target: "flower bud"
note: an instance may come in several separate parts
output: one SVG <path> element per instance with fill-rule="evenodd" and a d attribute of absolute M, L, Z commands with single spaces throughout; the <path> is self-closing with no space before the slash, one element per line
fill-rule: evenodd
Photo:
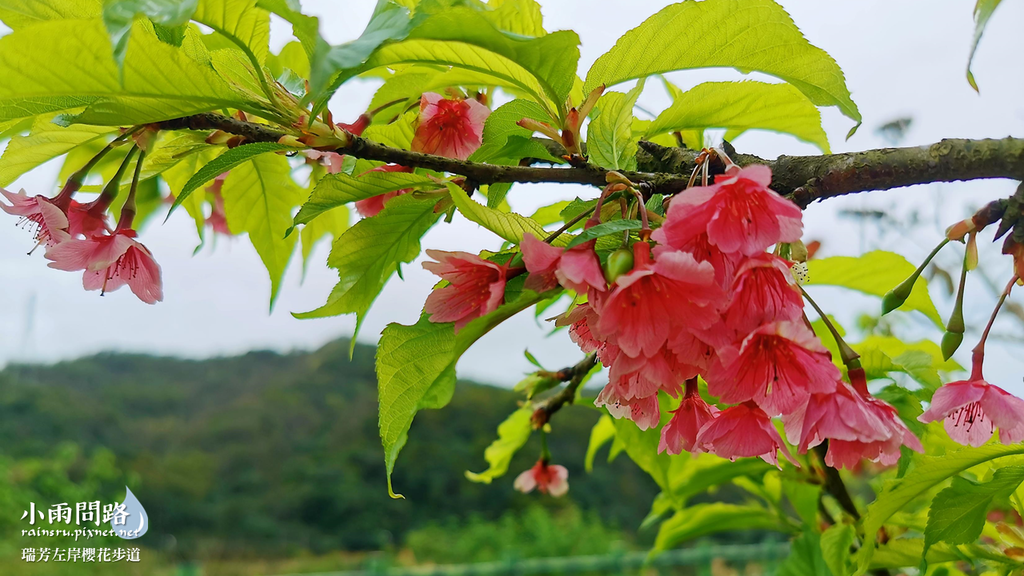
<path fill-rule="evenodd" d="M 882 300 L 882 315 L 887 314 L 901 306 L 909 296 L 919 276 L 919 272 L 915 272 L 912 276 L 885 294 Z"/>
<path fill-rule="evenodd" d="M 633 269 L 634 261 L 633 252 L 626 248 L 620 248 L 608 256 L 605 267 L 605 274 L 606 278 L 611 285 L 621 275 L 627 273 Z"/>
<path fill-rule="evenodd" d="M 968 271 L 976 269 L 979 261 L 977 242 L 976 238 L 977 234 L 976 232 L 969 233 L 966 247 L 965 264 L 964 264 Z"/>
<path fill-rule="evenodd" d="M 949 360 L 958 348 L 962 342 L 964 337 L 963 333 L 949 332 L 947 331 L 943 336 L 941 343 L 941 348 L 944 360 Z"/>
<path fill-rule="evenodd" d="M 976 230 L 976 226 L 972 217 L 961 221 L 949 227 L 946 231 L 946 237 L 950 240 L 962 240 L 964 236 L 968 233 Z"/>

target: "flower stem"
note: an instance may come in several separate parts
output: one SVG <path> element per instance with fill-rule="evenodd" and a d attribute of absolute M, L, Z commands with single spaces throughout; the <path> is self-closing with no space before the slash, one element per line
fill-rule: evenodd
<path fill-rule="evenodd" d="M 802 287 L 799 288 L 804 297 L 811 305 L 815 310 L 833 337 L 839 349 L 841 358 L 845 366 L 849 369 L 853 369 L 860 368 L 859 354 L 854 351 L 844 340 L 828 317 Z"/>
<path fill-rule="evenodd" d="M 136 197 L 137 189 L 140 178 L 141 169 L 145 155 L 145 151 L 140 149 L 128 196 L 122 208 L 117 228 L 117 230 L 126 230 L 132 228 L 133 220 L 136 213 Z"/>
<path fill-rule="evenodd" d="M 121 183 L 123 176 L 127 168 L 139 147 L 133 146 L 128 152 L 117 170 L 111 179 L 103 188 L 100 195 L 92 202 L 88 206 L 88 211 L 98 216 L 105 212 L 110 205 L 120 192 Z"/>
<path fill-rule="evenodd" d="M 1018 275 L 1014 275 L 1008 283 L 1001 295 L 995 307 L 978 343 L 972 351 L 973 359 L 972 374 L 971 379 L 982 379 L 982 363 L 984 356 L 986 342 L 999 311 L 1018 279 Z"/>

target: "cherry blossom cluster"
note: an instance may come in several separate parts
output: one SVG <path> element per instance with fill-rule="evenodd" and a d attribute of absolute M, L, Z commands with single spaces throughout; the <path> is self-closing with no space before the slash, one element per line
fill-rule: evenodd
<path fill-rule="evenodd" d="M 143 153 L 137 159 L 135 179 L 116 225 L 112 228 L 107 215 L 108 209 L 119 192 L 121 179 L 137 148 L 127 154 L 116 175 L 97 198 L 88 203 L 81 203 L 73 199 L 87 173 L 109 149 L 108 147 L 81 170 L 72 175 L 59 194 L 52 198 L 40 195 L 28 196 L 23 190 L 17 194 L 0 188 L 0 192 L 11 204 L 0 203 L 0 209 L 21 218 L 24 225 L 33 231 L 37 246 L 45 246 L 45 259 L 51 260 L 49 267 L 66 271 L 83 271 L 83 285 L 86 290 L 114 291 L 125 285 L 143 302 L 154 304 L 163 298 L 160 269 L 151 252 L 136 239 L 137 233 L 132 227 L 135 214 L 135 192 Z"/>
<path fill-rule="evenodd" d="M 899 418 L 894 408 L 869 394 L 862 370 L 851 370 L 849 385 L 804 317 L 802 292 L 791 271 L 792 262 L 766 250 L 800 240 L 802 226 L 800 209 L 768 188 L 772 173 L 765 166 L 733 167 L 713 185 L 693 187 L 672 198 L 663 225 L 652 233 L 644 229 L 620 264 L 612 264 L 616 251 L 603 269 L 593 239 L 565 250 L 527 234 L 519 246 L 528 276 L 524 287 L 542 293 L 560 286 L 586 298 L 558 321 L 585 353 L 595 353 L 609 372 L 609 382 L 595 400 L 615 417 L 632 419 L 642 430 L 662 424 L 662 399 L 681 398 L 661 432 L 662 452 L 710 452 L 729 459 L 758 456 L 777 465 L 779 450 L 792 459 L 772 419 L 780 416 L 788 439 L 802 452 L 829 439 L 828 464 L 851 467 L 864 458 L 891 465 L 899 458 L 901 445 L 921 451 L 920 443 Z M 468 254 L 427 251 L 436 261 L 424 265 L 449 283 L 429 296 L 425 309 L 433 322 L 456 322 L 456 329 L 501 305 L 507 280 L 523 270 Z M 724 409 L 708 403 L 700 394 L 699 378 L 706 380 L 708 392 Z M 600 207 L 586 227 L 600 222 Z"/>

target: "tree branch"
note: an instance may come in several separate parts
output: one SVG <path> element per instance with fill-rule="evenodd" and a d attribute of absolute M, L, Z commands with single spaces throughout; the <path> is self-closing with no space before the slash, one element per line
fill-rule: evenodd
<path fill-rule="evenodd" d="M 928 146 L 878 149 L 858 152 L 810 156 L 781 156 L 773 160 L 742 154 L 730 155 L 738 165 L 762 164 L 769 166 L 773 172 L 772 188 L 804 208 L 814 201 L 860 192 L 889 189 L 919 184 L 993 178 L 1024 180 L 1024 139 L 978 140 L 948 139 Z M 465 161 L 393 148 L 353 135 L 349 143 L 333 150 L 354 157 L 458 174 L 477 184 L 491 184 L 501 182 L 534 183 L 574 183 L 604 187 L 608 170 L 597 166 L 572 167 L 507 166 Z M 699 151 L 662 146 L 641 140 L 637 158 L 640 171 L 622 171 L 632 182 L 643 183 L 645 194 L 674 194 L 685 188 Z M 160 129 L 220 130 L 243 137 L 250 142 L 278 141 L 287 132 L 213 113 L 206 113 L 155 123 Z"/>
<path fill-rule="evenodd" d="M 1024 180 L 1024 139 L 1007 138 L 998 140 L 947 139 L 928 146 L 877 149 L 858 152 L 811 156 L 781 156 L 772 161 L 751 155 L 738 154 L 731 157 L 738 165 L 763 164 L 769 166 L 773 172 L 772 188 L 778 193 L 786 195 L 803 208 L 815 201 L 854 193 L 895 188 L 919 184 L 993 178 Z M 689 173 L 699 152 L 690 149 L 665 147 L 641 140 L 638 161 L 641 169 Z"/>
<path fill-rule="evenodd" d="M 584 379 L 599 361 L 594 353 L 588 355 L 575 365 L 559 371 L 556 376 L 563 381 L 568 380 L 568 385 L 560 391 L 539 404 L 532 417 L 533 428 L 540 428 L 549 421 L 551 415 L 558 411 L 566 404 L 571 404 L 575 399 L 577 391 Z"/>

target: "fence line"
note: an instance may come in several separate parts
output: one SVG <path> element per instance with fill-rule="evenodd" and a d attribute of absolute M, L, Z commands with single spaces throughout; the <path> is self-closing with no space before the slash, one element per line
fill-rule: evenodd
<path fill-rule="evenodd" d="M 636 552 L 595 556 L 585 556 L 521 559 L 466 564 L 411 567 L 390 567 L 383 563 L 364 570 L 290 574 L 281 576 L 525 576 L 558 573 L 563 574 L 594 572 L 616 572 L 644 567 L 661 568 L 676 566 L 708 566 L 714 558 L 722 558 L 730 562 L 768 561 L 772 563 L 786 557 L 790 549 L 788 542 L 766 542 L 758 544 L 734 545 L 701 545 L 691 548 L 671 550 L 652 556 L 645 552 Z"/>

